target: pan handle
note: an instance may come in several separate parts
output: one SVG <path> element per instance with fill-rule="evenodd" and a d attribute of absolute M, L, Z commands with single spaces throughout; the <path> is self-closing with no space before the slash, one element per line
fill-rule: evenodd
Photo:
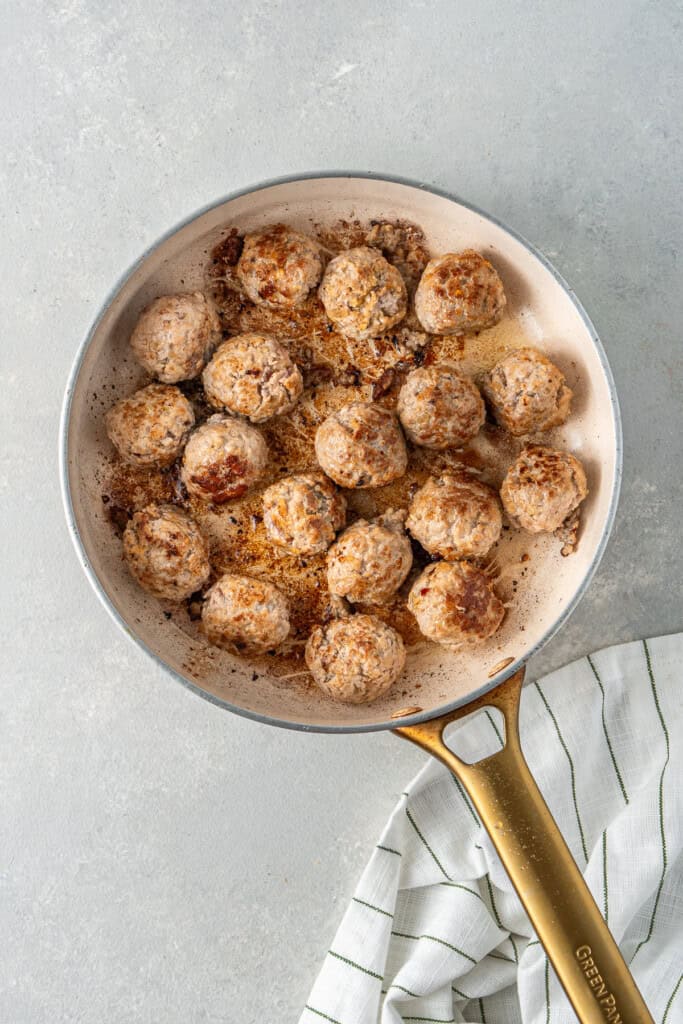
<path fill-rule="evenodd" d="M 518 723 L 519 704 L 524 673 L 522 669 L 484 696 L 456 711 L 417 725 L 396 728 L 395 732 L 426 750 L 445 764 L 464 785 L 567 995 L 581 1024 L 618 1024 L 653 1024 L 653 1020 L 610 932 L 530 772 L 520 746 Z M 443 730 L 452 722 L 488 706 L 499 709 L 505 718 L 506 742 L 502 750 L 472 765 L 464 763 L 443 743 Z"/>

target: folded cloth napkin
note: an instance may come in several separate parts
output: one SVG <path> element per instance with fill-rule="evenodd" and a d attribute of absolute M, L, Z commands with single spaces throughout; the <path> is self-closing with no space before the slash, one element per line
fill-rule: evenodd
<path fill-rule="evenodd" d="M 457 1022 L 557 1024 L 577 1021 L 483 828 L 457 779 L 435 760 L 430 760 L 401 798 L 376 847 L 329 950 L 299 1024 L 453 1024 Z M 683 682 L 683 634 L 607 648 L 523 688 L 520 717 L 522 746 L 533 773 L 657 1023 L 683 1023 Z M 500 746 L 495 714 L 484 712 L 452 727 L 448 744 L 467 760 L 476 760 Z"/>

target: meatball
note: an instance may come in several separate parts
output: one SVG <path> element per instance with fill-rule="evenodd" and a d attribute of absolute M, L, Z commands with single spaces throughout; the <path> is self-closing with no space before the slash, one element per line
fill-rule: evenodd
<path fill-rule="evenodd" d="M 415 312 L 424 329 L 430 333 L 453 334 L 478 331 L 492 326 L 500 320 L 506 304 L 506 298 L 500 277 L 489 261 L 472 249 L 458 254 L 448 253 L 429 261 L 423 273 L 415 293 Z"/>
<path fill-rule="evenodd" d="M 402 639 L 394 629 L 372 615 L 359 614 L 335 620 L 324 626 L 315 627 L 305 647 L 306 662 L 316 684 L 329 696 L 336 700 L 356 704 L 374 701 L 386 693 L 402 672 L 405 662 L 405 651 Z"/>
<path fill-rule="evenodd" d="M 413 584 L 408 599 L 408 608 L 415 615 L 421 632 L 430 639 L 446 646 L 456 647 L 484 641 L 495 633 L 504 618 L 505 610 L 485 574 L 466 561 L 447 562 L 443 561 L 427 566 Z"/>
<path fill-rule="evenodd" d="M 256 304 L 275 309 L 293 307 L 300 304 L 319 283 L 323 266 L 320 247 L 314 240 L 281 224 L 273 226 L 246 236 L 241 256 L 237 266 L 237 274 L 249 299 Z"/>
<path fill-rule="evenodd" d="M 342 334 L 356 340 L 364 340 L 384 333 L 403 319 L 407 310 L 407 296 L 405 284 L 398 270 L 393 266 L 375 249 L 368 247 L 358 247 L 342 253 L 333 259 L 327 266 L 319 292 L 326 314 Z"/>
<path fill-rule="evenodd" d="M 315 450 L 318 461 L 325 473 L 341 486 L 349 488 L 366 488 L 382 486 L 403 475 L 407 467 L 407 453 L 404 438 L 395 415 L 381 406 L 357 402 L 346 406 L 331 414 L 318 428 L 315 439 Z"/>
<path fill-rule="evenodd" d="M 248 333 L 233 337 L 222 343 L 204 370 L 202 377 L 205 393 L 210 404 L 244 416 L 256 423 L 261 423 L 272 417 L 289 411 L 295 405 L 303 390 L 303 379 L 300 371 L 292 360 L 286 347 L 273 337 L 254 333 Z"/>
<path fill-rule="evenodd" d="M 345 530 L 330 549 L 327 558 L 327 578 L 329 591 L 354 603 L 383 604 L 390 600 L 405 580 L 412 566 L 412 550 L 410 542 L 403 529 L 404 514 L 389 512 L 372 523 L 361 519 Z"/>
<path fill-rule="evenodd" d="M 565 422 L 570 412 L 572 394 L 561 371 L 548 359 L 534 348 L 524 348 L 508 354 L 487 376 L 484 383 L 484 392 L 492 408 L 496 421 L 515 437 L 538 431 L 546 431 Z"/>
<path fill-rule="evenodd" d="M 190 516 L 174 506 L 152 504 L 134 514 L 123 533 L 123 550 L 128 569 L 141 587 L 156 597 L 177 601 L 184 600 L 207 583 L 210 573 L 209 555 L 207 544 L 198 526 Z"/>
<path fill-rule="evenodd" d="M 269 537 L 277 544 L 294 554 L 309 555 L 325 552 L 334 539 L 337 531 L 344 525 L 346 512 L 346 501 L 331 481 L 321 474 L 302 474 L 285 478 L 272 485 L 264 492 L 263 501 L 264 524 Z"/>
<path fill-rule="evenodd" d="M 106 414 L 106 426 L 107 434 L 119 453 L 126 462 L 143 467 L 170 465 L 181 452 L 195 421 L 194 412 L 190 403 L 176 387 L 160 384 L 151 384 L 115 404 Z"/>
<path fill-rule="evenodd" d="M 181 479 L 190 494 L 218 504 L 241 497 L 262 476 L 266 466 L 268 454 L 264 439 L 256 428 L 236 418 L 218 414 L 211 417 L 191 434 L 184 453 L 181 471 Z"/>
<path fill-rule="evenodd" d="M 213 348 L 220 341 L 221 329 L 217 314 L 213 306 L 201 292 L 161 296 L 146 307 L 139 318 L 131 336 L 130 343 L 136 359 L 153 376 L 165 383 L 174 383 L 196 377 L 201 371 Z"/>
<path fill-rule="evenodd" d="M 234 653 L 260 653 L 275 648 L 285 640 L 290 630 L 288 603 L 282 593 L 270 582 L 246 576 L 226 573 L 210 589 L 202 608 L 202 623 L 204 631 L 211 643 Z"/>
<path fill-rule="evenodd" d="M 494 490 L 466 473 L 446 473 L 438 478 L 431 477 L 417 493 L 410 506 L 406 527 L 417 541 L 431 554 L 450 560 L 472 557 L 483 557 L 498 539 L 502 528 L 502 514 L 497 494 Z"/>
<path fill-rule="evenodd" d="M 398 413 L 406 435 L 417 445 L 440 450 L 450 447 L 460 447 L 475 436 L 485 421 L 485 405 L 476 385 L 453 367 L 446 365 L 434 365 L 413 370 L 409 374 L 399 393 L 398 402 Z"/>
<path fill-rule="evenodd" d="M 578 507 L 588 494 L 586 477 L 583 467 L 577 458 L 570 453 L 538 445 L 532 445 L 525 448 L 507 472 L 501 488 L 501 497 L 505 511 L 513 522 L 529 532 L 535 533 L 557 530 Z"/>

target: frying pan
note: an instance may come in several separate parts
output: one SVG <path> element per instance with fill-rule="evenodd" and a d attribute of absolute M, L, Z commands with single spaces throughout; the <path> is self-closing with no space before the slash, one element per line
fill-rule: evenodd
<path fill-rule="evenodd" d="M 127 634 L 192 690 L 222 708 L 271 724 L 305 731 L 352 732 L 388 729 L 419 745 L 446 764 L 465 786 L 581 1022 L 604 1021 L 646 1022 L 652 1019 L 527 767 L 520 747 L 517 718 L 525 662 L 561 627 L 585 591 L 604 550 L 614 517 L 621 473 L 621 432 L 614 384 L 601 344 L 578 300 L 546 259 L 515 233 L 467 203 L 420 184 L 362 174 L 323 174 L 282 179 L 237 193 L 185 221 L 147 252 L 116 287 L 77 354 L 65 397 L 61 429 L 61 475 L 66 515 L 79 560 L 105 607 Z M 128 352 L 128 338 L 140 310 L 158 294 L 204 288 L 208 254 L 229 226 L 248 231 L 273 222 L 285 222 L 305 232 L 354 218 L 362 221 L 403 219 L 422 226 L 432 253 L 474 248 L 491 258 L 502 277 L 509 302 L 509 327 L 528 343 L 537 343 L 561 366 L 576 395 L 572 416 L 552 441 L 577 453 L 586 467 L 591 495 L 584 504 L 578 550 L 563 559 L 557 539 L 511 532 L 506 560 L 527 562 L 501 631 L 481 647 L 455 654 L 433 645 L 414 653 L 404 677 L 385 698 L 370 705 L 335 705 L 311 686 L 277 678 L 265 669 L 254 683 L 252 665 L 208 646 L 191 623 L 167 619 L 158 603 L 136 586 L 128 575 L 102 501 L 102 479 L 110 449 L 104 431 L 102 411 L 144 379 Z M 497 708 L 505 718 L 505 747 L 475 764 L 464 764 L 442 739 L 447 724 L 486 706 Z"/>

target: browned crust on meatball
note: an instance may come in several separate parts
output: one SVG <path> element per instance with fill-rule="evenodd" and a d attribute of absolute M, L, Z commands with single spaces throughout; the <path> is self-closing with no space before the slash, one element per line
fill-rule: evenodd
<path fill-rule="evenodd" d="M 332 413 L 318 428 L 315 439 L 315 449 L 318 462 L 327 475 L 343 488 L 365 488 L 382 486 L 403 475 L 407 466 L 407 452 L 404 439 L 396 415 L 378 404 L 352 403 Z"/>
<path fill-rule="evenodd" d="M 358 247 L 342 253 L 328 264 L 319 291 L 319 295 L 327 315 L 342 334 L 357 340 L 362 340 L 381 335 L 401 321 L 407 313 L 407 296 L 406 287 L 399 271 L 384 258 L 379 251 L 370 247 Z"/>
<path fill-rule="evenodd" d="M 232 337 L 221 344 L 203 372 L 202 377 L 206 397 L 211 405 L 247 417 L 251 422 L 259 423 L 292 410 L 303 390 L 303 379 L 300 371 L 292 359 L 286 346 L 272 336 L 255 333 L 247 333 Z"/>
<path fill-rule="evenodd" d="M 391 627 L 372 615 L 356 614 L 315 628 L 308 640 L 305 652 L 306 662 L 316 684 L 331 698 L 349 703 L 366 703 L 376 700 L 387 692 L 400 675 L 405 664 L 405 649 L 400 635 Z"/>
<path fill-rule="evenodd" d="M 490 487 L 466 472 L 446 472 L 438 478 L 430 477 L 411 501 L 406 527 L 415 539 L 431 554 L 450 560 L 485 556 L 499 538 L 502 526 L 502 513 L 497 493 Z"/>
<path fill-rule="evenodd" d="M 331 481 L 320 472 L 287 477 L 271 485 L 263 494 L 264 525 L 270 538 L 282 548 L 298 555 L 322 553 L 333 541 L 338 530 L 344 525 L 346 513 L 346 500 Z"/>
<path fill-rule="evenodd" d="M 513 523 L 532 533 L 557 530 L 578 507 L 588 494 L 588 488 L 585 472 L 579 460 L 571 453 L 539 445 L 528 445 L 507 472 L 501 488 L 501 498 L 506 512 Z"/>
<path fill-rule="evenodd" d="M 398 402 L 398 414 L 407 437 L 415 444 L 437 450 L 464 445 L 476 435 L 485 421 L 485 406 L 478 389 L 474 383 L 450 365 L 441 364 L 411 370 L 399 393 Z"/>
<path fill-rule="evenodd" d="M 404 514 L 391 511 L 371 523 L 363 519 L 358 520 L 343 532 L 327 553 L 327 579 L 330 592 L 354 603 L 383 604 L 390 600 L 405 580 L 411 568 L 413 559 L 411 544 L 403 529 Z"/>
<path fill-rule="evenodd" d="M 142 312 L 131 335 L 130 344 L 136 359 L 149 373 L 164 383 L 173 383 L 194 378 L 200 373 L 211 351 L 221 338 L 220 322 L 214 306 L 201 292 L 166 295 L 153 300 Z"/>
<path fill-rule="evenodd" d="M 483 389 L 496 421 L 515 437 L 538 431 L 546 431 L 565 422 L 570 412 L 572 393 L 560 369 L 541 353 L 529 346 L 512 352 L 505 356 L 484 380 Z"/>
<path fill-rule="evenodd" d="M 210 575 L 209 553 L 206 542 L 196 522 L 185 512 L 173 506 L 152 504 L 135 513 L 127 525 L 123 535 L 123 552 L 129 570 L 141 587 L 156 597 L 179 601 L 185 599 L 205 585 Z"/>
<path fill-rule="evenodd" d="M 242 497 L 263 474 L 267 460 L 267 449 L 263 437 L 255 427 L 236 418 L 219 414 L 212 417 L 191 435 L 185 449 L 180 477 L 190 493 L 218 505 Z"/>
<path fill-rule="evenodd" d="M 151 384 L 116 403 L 107 413 L 105 421 L 108 436 L 123 459 L 131 464 L 141 466 L 167 466 L 173 463 L 182 450 L 195 421 L 193 407 L 179 389 L 171 385 Z"/>
<path fill-rule="evenodd" d="M 415 294 L 415 311 L 424 329 L 432 333 L 445 334 L 478 331 L 491 327 L 501 319 L 506 303 L 505 293 L 499 276 L 492 264 L 479 253 L 473 250 L 466 250 L 460 253 L 447 253 L 431 260 L 425 269 Z"/>
<path fill-rule="evenodd" d="M 448 562 L 443 561 L 428 566 L 412 585 L 408 600 L 408 607 L 415 616 L 422 633 L 430 639 L 448 646 L 459 646 L 479 643 L 491 637 L 501 625 L 505 614 L 505 609 L 485 574 L 466 561 Z"/>
<path fill-rule="evenodd" d="M 237 267 L 237 274 L 249 298 L 258 305 L 263 305 L 272 308 L 293 307 L 303 302 L 309 293 L 319 283 L 323 265 L 320 247 L 314 239 L 295 231 L 283 224 L 277 224 L 260 231 L 247 235 Z"/>
<path fill-rule="evenodd" d="M 234 455 L 225 455 L 219 463 L 215 463 L 202 472 L 188 475 L 188 482 L 198 488 L 216 504 L 221 504 L 239 498 L 247 492 L 249 485 L 243 481 L 250 467 L 247 461 Z"/>
<path fill-rule="evenodd" d="M 218 580 L 208 592 L 202 610 L 202 628 L 212 644 L 237 654 L 260 653 L 278 647 L 286 638 L 290 631 L 288 602 L 279 589 L 269 581 L 253 577 L 227 573 Z"/>

